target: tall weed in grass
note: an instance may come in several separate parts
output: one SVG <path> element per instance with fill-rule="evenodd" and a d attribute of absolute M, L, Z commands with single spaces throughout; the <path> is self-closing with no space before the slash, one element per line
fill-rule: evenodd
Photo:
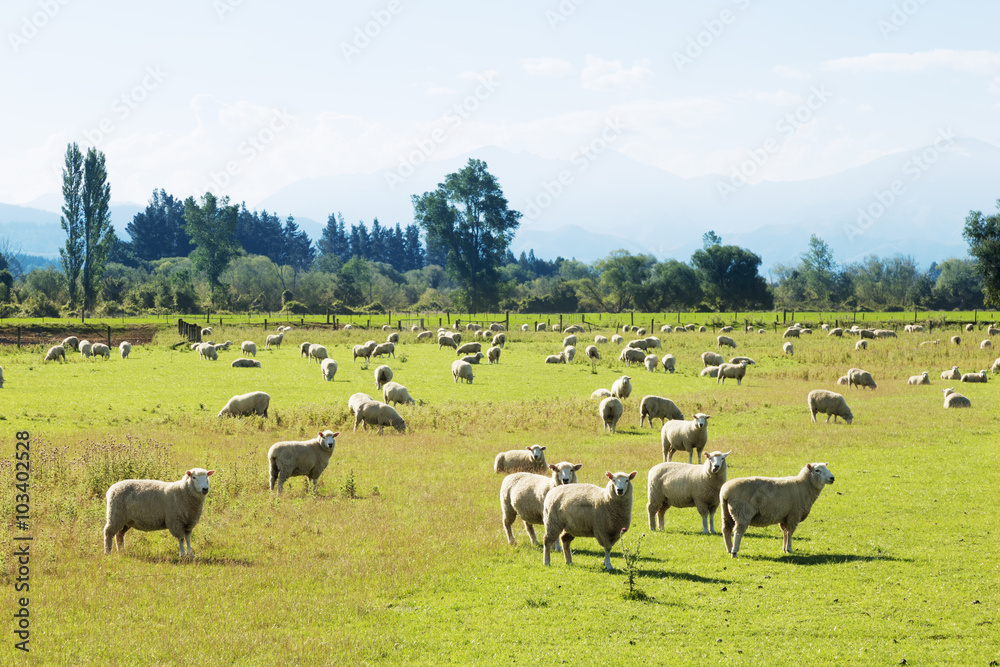
<path fill-rule="evenodd" d="M 85 443 L 79 461 L 82 468 L 81 482 L 84 493 L 87 497 L 102 497 L 113 483 L 127 479 L 155 479 L 171 481 L 178 477 L 171 445 L 161 443 L 151 438 L 142 439 L 127 435 L 124 442 L 117 442 L 111 435 L 101 442 Z"/>

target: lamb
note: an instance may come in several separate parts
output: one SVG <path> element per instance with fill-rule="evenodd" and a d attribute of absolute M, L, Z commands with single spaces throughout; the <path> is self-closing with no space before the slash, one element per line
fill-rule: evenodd
<path fill-rule="evenodd" d="M 506 342 L 506 337 L 505 333 L 498 333 L 492 337 L 491 341 L 491 345 L 495 347 L 504 347 Z"/>
<path fill-rule="evenodd" d="M 709 366 L 704 368 L 703 368 L 699 375 L 703 377 L 708 376 L 708 377 L 717 378 L 719 370 L 719 366 Z"/>
<path fill-rule="evenodd" d="M 596 335 L 595 338 L 595 344 L 604 344 L 608 343 L 608 339 L 606 336 L 600 335 Z"/>
<path fill-rule="evenodd" d="M 982 370 L 977 373 L 967 373 L 962 375 L 961 382 L 972 383 L 987 383 L 987 370 Z"/>
<path fill-rule="evenodd" d="M 653 466 L 648 473 L 647 494 L 648 525 L 651 531 L 664 530 L 664 517 L 666 510 L 671 507 L 684 508 L 695 507 L 702 518 L 704 534 L 714 534 L 714 515 L 720 503 L 719 493 L 727 478 L 727 464 L 726 459 L 731 452 L 712 451 L 704 454 L 705 462 L 701 465 L 666 462 Z"/>
<path fill-rule="evenodd" d="M 94 343 L 91 348 L 91 352 L 95 357 L 100 356 L 104 357 L 106 359 L 110 359 L 110 350 L 109 346 L 102 343 Z"/>
<path fill-rule="evenodd" d="M 653 395 L 646 395 L 641 400 L 639 409 L 640 415 L 640 427 L 643 426 L 644 420 L 648 419 L 651 428 L 653 419 L 660 419 L 664 425 L 668 420 L 684 420 L 683 414 L 673 401 L 667 398 Z"/>
<path fill-rule="evenodd" d="M 665 354 L 661 362 L 664 368 L 665 372 L 674 373 L 675 371 L 675 357 L 671 354 Z"/>
<path fill-rule="evenodd" d="M 689 463 L 692 463 L 696 451 L 699 461 L 707 441 L 707 422 L 710 416 L 702 413 L 696 413 L 691 421 L 667 420 L 661 428 L 661 442 L 664 461 L 670 461 L 674 453 L 678 451 L 687 451 L 689 455 Z"/>
<path fill-rule="evenodd" d="M 794 353 L 794 348 L 792 342 L 785 342 L 782 346 L 783 352 L 793 357 Z"/>
<path fill-rule="evenodd" d="M 282 343 L 284 332 L 274 335 L 267 335 L 265 342 L 265 349 L 269 349 L 273 345 L 280 349 L 281 341 Z"/>
<path fill-rule="evenodd" d="M 807 397 L 807 404 L 810 411 L 812 424 L 817 422 L 816 417 L 817 413 L 827 414 L 827 424 L 832 415 L 835 424 L 840 416 L 848 425 L 852 424 L 853 415 L 844 398 L 841 394 L 821 389 L 810 391 Z"/>
<path fill-rule="evenodd" d="M 980 344 L 980 349 L 988 349 L 992 348 L 992 344 L 991 340 L 987 339 L 984 339 Z"/>
<path fill-rule="evenodd" d="M 269 394 L 261 391 L 255 391 L 244 394 L 233 396 L 220 411 L 217 416 L 220 418 L 227 415 L 234 416 L 246 416 L 256 414 L 266 418 L 267 416 L 270 399 Z"/>
<path fill-rule="evenodd" d="M 473 372 L 471 364 L 468 363 L 461 360 L 455 360 L 452 364 L 451 368 L 453 377 L 455 382 L 458 383 L 460 379 L 469 384 L 473 383 Z"/>
<path fill-rule="evenodd" d="M 611 337 L 611 341 L 609 341 L 613 344 L 620 344 L 624 342 L 624 338 L 620 335 L 616 334 Z"/>
<path fill-rule="evenodd" d="M 870 373 L 861 369 L 853 368 L 848 370 L 849 386 L 852 387 L 856 385 L 859 388 L 869 387 L 873 390 L 877 388 L 877 386 Z"/>
<path fill-rule="evenodd" d="M 563 347 L 574 346 L 578 343 L 576 335 L 566 335 L 563 340 Z"/>
<path fill-rule="evenodd" d="M 110 554 L 113 540 L 119 552 L 124 550 L 124 534 L 131 528 L 143 531 L 168 530 L 178 540 L 181 559 L 194 557 L 190 541 L 191 534 L 200 519 L 205 499 L 209 491 L 209 477 L 214 474 L 214 470 L 195 468 L 187 471 L 181 480 L 170 483 L 157 480 L 145 480 L 127 479 L 113 484 L 106 493 L 107 508 L 104 532 L 104 554 Z M 185 542 L 188 550 L 185 555 Z"/>
<path fill-rule="evenodd" d="M 837 379 L 836 384 L 841 385 L 848 386 L 849 384 L 849 378 L 847 375 L 843 376 L 842 376 Z"/>
<path fill-rule="evenodd" d="M 568 346 L 564 349 L 563 354 L 565 355 L 567 363 L 571 363 L 575 357 L 576 352 L 576 348 L 573 346 Z"/>
<path fill-rule="evenodd" d="M 388 355 L 395 358 L 395 344 L 391 342 L 388 342 L 377 345 L 373 350 L 371 356 L 374 357 L 379 357 L 384 355 Z"/>
<path fill-rule="evenodd" d="M 369 359 L 377 345 L 374 341 L 370 341 L 362 345 L 354 345 L 352 349 L 352 363 L 359 357 L 367 361 Z"/>
<path fill-rule="evenodd" d="M 339 366 L 336 361 L 328 357 L 321 361 L 320 365 L 322 376 L 325 381 L 333 381 Z"/>
<path fill-rule="evenodd" d="M 495 458 L 494 465 L 494 473 L 501 474 L 521 472 L 545 474 L 548 467 L 544 454 L 545 446 L 536 444 L 522 449 L 517 449 L 499 453 Z"/>
<path fill-rule="evenodd" d="M 304 342 L 300 344 L 300 358 L 303 357 L 309 358 L 309 349 L 312 344 L 308 342 Z"/>
<path fill-rule="evenodd" d="M 130 353 L 131 349 L 131 344 L 126 341 L 122 341 L 119 346 L 120 355 L 122 359 L 127 359 Z"/>
<path fill-rule="evenodd" d="M 958 345 L 962 344 L 961 343 L 961 337 L 956 335 L 957 336 L 952 336 L 950 340 L 953 344 Z"/>
<path fill-rule="evenodd" d="M 199 354 L 199 359 L 206 360 L 218 360 L 218 354 L 213 344 L 207 343 L 202 343 L 196 348 Z"/>
<path fill-rule="evenodd" d="M 55 361 L 60 360 L 65 363 L 66 361 L 66 357 L 65 348 L 61 345 L 56 345 L 49 348 L 43 360 L 44 361 Z"/>
<path fill-rule="evenodd" d="M 633 362 L 638 363 L 643 363 L 646 356 L 644 350 L 628 347 L 623 349 L 618 360 L 625 362 L 627 367 L 630 367 Z"/>
<path fill-rule="evenodd" d="M 659 358 L 655 355 L 647 355 L 644 359 L 644 363 L 648 371 L 655 372 L 657 367 L 659 364 Z"/>
<path fill-rule="evenodd" d="M 241 345 L 241 350 L 244 355 L 249 355 L 255 357 L 257 349 L 256 344 L 252 341 L 243 341 Z"/>
<path fill-rule="evenodd" d="M 591 484 L 574 484 L 559 486 L 550 490 L 545 499 L 543 518 L 545 532 L 543 540 L 543 564 L 549 566 L 551 547 L 558 538 L 561 542 L 566 564 L 572 564 L 571 543 L 575 537 L 594 537 L 605 550 L 604 568 L 608 571 L 612 571 L 610 556 L 612 547 L 630 527 L 633 499 L 633 480 L 637 473 L 615 472 L 605 472 L 609 482 L 604 489 Z"/>
<path fill-rule="evenodd" d="M 778 523 L 783 533 L 783 553 L 792 553 L 792 535 L 800 522 L 806 519 L 814 503 L 825 486 L 834 482 L 834 477 L 825 463 L 809 463 L 795 476 L 778 478 L 754 477 L 739 478 L 726 482 L 720 490 L 723 524 L 723 534 L 726 550 L 735 559 L 738 555 L 741 539 L 749 526 L 768 526 Z"/>
<path fill-rule="evenodd" d="M 961 380 L 962 375 L 959 371 L 959 366 L 953 366 L 951 370 L 944 371 L 940 374 L 941 380 Z"/>
<path fill-rule="evenodd" d="M 415 404 L 415 401 L 410 396 L 406 387 L 396 382 L 388 382 L 382 387 L 383 393 L 383 399 L 386 404 Z"/>
<path fill-rule="evenodd" d="M 623 413 L 623 406 L 620 400 L 612 396 L 603 399 L 599 405 L 599 413 L 605 430 L 613 434 L 616 433 L 616 426 Z"/>
<path fill-rule="evenodd" d="M 592 399 L 609 397 L 612 395 L 610 390 L 603 388 L 599 388 L 592 393 L 590 397 Z"/>
<path fill-rule="evenodd" d="M 310 362 L 314 359 L 321 363 L 322 361 L 328 357 L 327 351 L 324 345 L 317 344 L 311 344 L 308 349 L 308 357 Z"/>
<path fill-rule="evenodd" d="M 734 364 L 724 363 L 719 366 L 717 378 L 717 384 L 723 383 L 728 378 L 737 380 L 739 386 L 746 372 L 746 363 Z"/>
<path fill-rule="evenodd" d="M 386 404 L 374 400 L 362 403 L 356 409 L 354 429 L 355 433 L 359 423 L 363 423 L 365 428 L 369 426 L 378 427 L 378 434 L 382 435 L 384 426 L 391 426 L 399 432 L 404 432 L 407 424 L 394 408 Z"/>
<path fill-rule="evenodd" d="M 502 348 L 494 345 L 487 350 L 487 355 L 488 363 L 491 364 L 498 363 L 501 353 Z"/>
<path fill-rule="evenodd" d="M 374 372 L 374 378 L 377 389 L 381 389 L 383 385 L 391 380 L 393 376 L 393 373 L 390 367 L 386 365 L 379 365 Z"/>
<path fill-rule="evenodd" d="M 720 354 L 710 351 L 702 352 L 701 358 L 705 367 L 712 366 L 718 366 L 725 362 L 724 357 Z"/>
<path fill-rule="evenodd" d="M 630 376 L 623 375 L 612 384 L 611 390 L 612 396 L 624 400 L 628 398 L 632 391 L 631 380 Z"/>
<path fill-rule="evenodd" d="M 79 342 L 78 338 L 74 336 L 69 336 L 62 341 L 61 344 L 65 349 L 70 349 L 77 350 Z"/>
<path fill-rule="evenodd" d="M 318 432 L 318 437 L 305 441 L 284 441 L 273 444 L 268 450 L 267 457 L 269 464 L 269 488 L 279 496 L 283 494 L 283 485 L 290 477 L 305 476 L 312 482 L 312 492 L 316 494 L 319 477 L 327 467 L 335 446 L 336 438 L 340 433 L 327 430 Z"/>
<path fill-rule="evenodd" d="M 867 348 L 867 341 L 863 339 L 856 342 L 855 347 L 856 350 L 866 350 Z"/>
<path fill-rule="evenodd" d="M 469 342 L 457 347 L 456 352 L 457 355 L 466 355 L 476 353 L 481 351 L 481 343 L 477 342 Z"/>
<path fill-rule="evenodd" d="M 930 385 L 929 374 L 926 370 L 922 374 L 913 376 L 910 377 L 907 382 L 908 385 Z"/>
<path fill-rule="evenodd" d="M 944 408 L 960 408 L 971 407 L 971 401 L 963 395 L 954 392 L 952 388 L 943 389 L 944 397 Z"/>
<path fill-rule="evenodd" d="M 566 357 L 565 353 L 561 353 L 558 355 L 548 355 L 545 360 L 545 364 L 551 364 L 566 363 Z"/>
<path fill-rule="evenodd" d="M 217 351 L 228 351 L 229 347 L 232 345 L 232 341 L 228 340 L 221 344 L 214 345 Z"/>
<path fill-rule="evenodd" d="M 261 362 L 250 359 L 244 358 L 240 358 L 235 360 L 231 363 L 231 367 L 236 368 L 261 368 Z"/>
<path fill-rule="evenodd" d="M 506 477 L 501 486 L 500 498 L 502 523 L 510 546 L 515 544 L 511 527 L 516 519 L 520 517 L 534 546 L 539 546 L 533 525 L 543 525 L 544 500 L 550 490 L 558 486 L 577 483 L 576 472 L 582 468 L 582 464 L 573 464 L 569 462 L 562 462 L 558 464 L 551 464 L 547 467 L 553 471 L 552 478 L 528 472 L 517 472 Z"/>

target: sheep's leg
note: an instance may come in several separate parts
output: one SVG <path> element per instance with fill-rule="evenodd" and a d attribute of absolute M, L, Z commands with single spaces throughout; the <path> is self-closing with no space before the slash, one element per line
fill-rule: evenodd
<path fill-rule="evenodd" d="M 570 547 L 570 543 L 575 537 L 565 532 L 564 531 L 560 538 L 562 545 L 565 561 L 567 565 L 572 565 L 572 556 Z"/>
<path fill-rule="evenodd" d="M 708 508 L 702 503 L 696 503 L 696 508 L 700 515 L 702 519 L 703 526 L 702 530 L 703 534 L 709 534 L 709 515 Z M 714 525 L 711 532 L 714 533 Z"/>
<path fill-rule="evenodd" d="M 277 465 L 275 459 L 271 459 L 269 467 L 269 490 L 274 491 L 275 487 L 275 484 L 279 474 Z"/>
<path fill-rule="evenodd" d="M 708 515 L 709 527 L 709 534 L 716 534 L 716 531 L 714 529 L 714 517 L 715 511 L 711 509 L 706 509 L 706 514 Z M 704 519 L 703 521 L 703 530 L 704 528 Z"/>
<path fill-rule="evenodd" d="M 657 518 L 659 514 L 659 511 L 656 506 L 652 497 L 651 496 L 647 505 L 648 523 L 650 531 L 656 530 L 657 526 Z"/>
<path fill-rule="evenodd" d="M 693 450 L 689 450 L 689 464 L 692 464 L 693 462 Z"/>
<path fill-rule="evenodd" d="M 726 502 L 722 502 L 722 511 L 723 527 L 722 527 L 724 542 L 727 553 L 732 553 L 732 544 L 733 530 L 735 522 L 731 509 Z"/>
<path fill-rule="evenodd" d="M 606 571 L 610 572 L 615 571 L 611 564 L 611 551 L 609 547 L 605 547 L 605 554 L 604 567 Z"/>
<path fill-rule="evenodd" d="M 502 504 L 501 508 L 502 514 L 502 522 L 508 541 L 509 545 L 516 545 L 512 530 L 512 525 L 516 518 L 516 514 L 511 508 L 508 512 L 508 508 Z"/>
<path fill-rule="evenodd" d="M 733 558 L 737 558 L 738 553 L 742 537 L 748 527 L 737 522 L 735 526 L 731 555 Z"/>
<path fill-rule="evenodd" d="M 525 529 L 530 538 L 533 545 L 536 546 L 541 546 L 537 540 L 536 534 L 533 525 L 526 521 L 524 523 Z"/>
<path fill-rule="evenodd" d="M 104 534 L 105 554 L 110 554 L 112 549 L 112 544 L 117 535 L 117 531 L 113 530 L 112 526 L 109 522 L 105 527 Z M 119 550 L 121 550 L 121 546 L 119 546 Z"/>

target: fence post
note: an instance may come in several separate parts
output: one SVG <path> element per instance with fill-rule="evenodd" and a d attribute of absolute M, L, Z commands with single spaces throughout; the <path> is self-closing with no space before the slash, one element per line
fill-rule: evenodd
<path fill-rule="evenodd" d="M 20 348 L 21 346 L 21 328 L 22 327 L 18 326 L 17 333 L 17 347 Z"/>
<path fill-rule="evenodd" d="M 267 330 L 267 321 L 266 317 L 263 321 L 263 328 L 266 333 Z"/>
<path fill-rule="evenodd" d="M 560 331 L 562 331 L 563 327 L 563 316 L 561 313 L 559 316 L 559 323 Z"/>
<path fill-rule="evenodd" d="M 505 329 L 509 330 L 510 329 L 509 320 L 509 311 L 505 311 Z"/>
<path fill-rule="evenodd" d="M 110 325 L 107 325 L 107 335 L 108 347 L 111 348 L 111 329 Z"/>

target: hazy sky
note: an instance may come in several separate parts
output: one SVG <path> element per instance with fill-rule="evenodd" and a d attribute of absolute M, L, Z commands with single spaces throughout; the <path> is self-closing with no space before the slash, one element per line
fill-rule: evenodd
<path fill-rule="evenodd" d="M 941 127 L 1000 146 L 1000 3 L 932 0 L 767 1 L 761 0 L 609 2 L 605 0 L 320 2 L 245 0 L 174 0 L 168 3 L 104 0 L 5 0 L 0 15 L 0 69 L 6 86 L 0 126 L 0 202 L 22 203 L 60 191 L 62 161 L 68 141 L 106 152 L 114 201 L 145 202 L 155 187 L 182 197 L 211 189 L 251 205 L 295 180 L 325 175 L 405 169 L 408 164 L 454 156 L 488 145 L 564 160 L 603 135 L 613 150 L 684 177 L 731 173 L 753 155 L 768 155 L 750 179 L 791 180 L 835 173 L 883 155 L 930 144 Z"/>

